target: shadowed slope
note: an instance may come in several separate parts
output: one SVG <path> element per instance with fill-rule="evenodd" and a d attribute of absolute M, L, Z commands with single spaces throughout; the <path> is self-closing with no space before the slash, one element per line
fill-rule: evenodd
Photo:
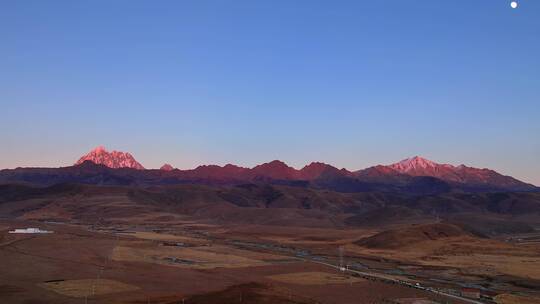
<path fill-rule="evenodd" d="M 463 236 L 470 236 L 470 235 L 457 226 L 449 224 L 428 224 L 411 226 L 406 228 L 385 231 L 370 237 L 359 240 L 355 243 L 361 246 L 374 249 L 395 249 L 407 246 L 410 246 L 420 242 Z"/>

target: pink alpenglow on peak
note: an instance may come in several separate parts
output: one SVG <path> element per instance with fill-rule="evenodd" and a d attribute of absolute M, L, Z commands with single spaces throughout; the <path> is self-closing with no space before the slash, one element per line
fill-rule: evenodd
<path fill-rule="evenodd" d="M 413 173 L 416 171 L 434 170 L 439 167 L 444 168 L 454 168 L 454 166 L 446 164 L 439 164 L 424 158 L 417 156 L 405 159 L 397 163 L 388 166 L 401 173 Z"/>
<path fill-rule="evenodd" d="M 448 164 L 439 164 L 421 157 L 415 156 L 387 166 L 380 166 L 383 168 L 389 168 L 400 174 L 412 176 L 428 176 L 435 177 L 448 182 L 454 182 L 466 184 L 485 185 L 489 185 L 501 187 L 518 187 L 524 183 L 511 177 L 502 175 L 492 170 L 469 167 L 463 165 L 455 166 Z M 371 170 L 373 168 L 369 168 L 363 171 Z M 526 188 L 531 185 L 525 185 Z"/>
<path fill-rule="evenodd" d="M 416 156 L 388 165 L 379 165 L 352 172 L 345 169 L 338 169 L 328 164 L 318 162 L 314 162 L 298 170 L 281 161 L 276 160 L 250 168 L 246 168 L 228 164 L 224 166 L 210 165 L 202 165 L 190 170 L 179 170 L 166 163 L 159 170 L 166 172 L 165 177 L 170 177 L 179 180 L 212 180 L 241 182 L 274 180 L 285 181 L 310 181 L 315 185 L 319 184 L 324 185 L 330 184 L 335 185 L 342 183 L 347 190 L 350 184 L 369 183 L 402 185 L 411 181 L 415 177 L 433 177 L 454 185 L 464 185 L 478 189 L 513 189 L 518 191 L 536 189 L 533 185 L 522 182 L 512 177 L 503 175 L 489 169 L 480 169 L 463 165 L 456 166 L 448 164 L 440 164 L 421 157 Z M 103 146 L 99 146 L 78 160 L 76 165 L 88 161 L 115 169 L 120 168 L 128 168 L 144 170 L 143 166 L 135 160 L 130 153 L 116 151 L 108 152 Z"/>
<path fill-rule="evenodd" d="M 110 168 L 131 168 L 141 170 L 146 169 L 138 162 L 137 162 L 131 154 L 119 151 L 115 151 L 109 152 L 103 146 L 99 146 L 82 157 L 77 161 L 75 165 L 81 164 L 85 161 L 91 161 L 96 164 L 100 164 L 106 166 Z"/>
<path fill-rule="evenodd" d="M 165 171 L 170 171 L 174 170 L 174 167 L 171 165 L 167 163 L 160 167 L 160 170 Z"/>

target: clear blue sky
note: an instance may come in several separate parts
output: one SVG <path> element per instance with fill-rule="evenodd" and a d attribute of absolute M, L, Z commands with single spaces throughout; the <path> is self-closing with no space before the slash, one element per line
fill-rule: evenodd
<path fill-rule="evenodd" d="M 202 163 L 252 165 L 278 158 L 298 168 L 312 161 L 322 161 L 353 170 L 380 163 L 389 163 L 418 154 L 435 161 L 492 168 L 540 186 L 540 0 L 522 0 L 514 11 L 507 0 L 346 1 L 280 0 L 264 1 L 185 1 L 34 1 L 0 0 L 0 167 L 69 165 L 96 145 L 131 152 L 146 168 L 158 167 L 166 161 L 180 168 L 191 168 Z"/>

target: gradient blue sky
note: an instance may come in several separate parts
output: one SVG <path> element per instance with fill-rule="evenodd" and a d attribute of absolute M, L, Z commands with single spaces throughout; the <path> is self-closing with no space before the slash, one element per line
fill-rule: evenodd
<path fill-rule="evenodd" d="M 389 163 L 418 154 L 435 161 L 492 168 L 540 186 L 540 1 L 522 0 L 514 11 L 507 0 L 353 1 L 252 1 L 131 1 L 0 1 L 0 167 L 69 165 L 96 145 L 131 152 L 146 168 L 158 167 L 166 161 L 180 168 L 192 168 L 202 163 L 252 165 L 278 158 L 298 168 L 312 161 L 322 161 L 353 170 L 380 163 Z"/>

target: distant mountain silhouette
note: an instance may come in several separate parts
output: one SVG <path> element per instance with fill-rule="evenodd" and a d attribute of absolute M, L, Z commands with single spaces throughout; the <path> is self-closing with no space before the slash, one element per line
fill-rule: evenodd
<path fill-rule="evenodd" d="M 348 171 L 345 169 L 338 169 L 330 165 L 324 163 L 318 162 L 313 162 L 306 166 L 299 171 L 299 177 L 306 180 L 311 180 L 329 178 L 341 177 L 348 176 L 352 177 L 353 176 L 352 172 Z"/>
<path fill-rule="evenodd" d="M 268 163 L 263 163 L 265 164 L 258 165 L 251 169 L 253 173 L 256 177 L 261 177 L 273 179 L 284 180 L 292 180 L 299 179 L 300 174 L 297 170 L 287 165 L 283 162 L 278 160 L 275 160 Z"/>
<path fill-rule="evenodd" d="M 171 165 L 167 163 L 163 165 L 160 168 L 160 170 L 166 171 L 170 171 L 174 170 L 174 167 Z"/>
<path fill-rule="evenodd" d="M 298 170 L 278 160 L 248 168 L 228 164 L 224 166 L 212 165 L 204 165 L 188 170 L 174 169 L 171 165 L 165 164 L 158 170 L 147 170 L 128 153 L 115 151 L 109 152 L 102 147 L 98 147 L 79 159 L 75 166 L 60 168 L 20 168 L 0 171 L 0 183 L 19 182 L 42 185 L 52 185 L 56 183 L 71 182 L 94 184 L 125 185 L 165 185 L 190 183 L 213 184 L 267 183 L 326 189 L 342 192 L 403 192 L 413 194 L 437 194 L 456 190 L 468 192 L 521 191 L 539 191 L 535 186 L 522 182 L 512 177 L 502 175 L 492 170 L 445 164 L 439 164 L 418 156 L 388 165 L 379 165 L 353 172 L 343 169 L 338 169 L 322 162 L 314 162 Z"/>
<path fill-rule="evenodd" d="M 416 177 L 427 176 L 436 178 L 451 184 L 460 184 L 466 186 L 478 188 L 494 188 L 518 190 L 527 190 L 535 188 L 531 185 L 520 181 L 512 177 L 502 175 L 493 170 L 468 167 L 464 165 L 455 166 L 448 164 L 439 164 L 421 157 L 415 156 L 387 166 L 377 166 L 355 172 L 357 176 L 365 180 L 395 183 L 399 181 L 407 180 L 411 177 Z"/>

